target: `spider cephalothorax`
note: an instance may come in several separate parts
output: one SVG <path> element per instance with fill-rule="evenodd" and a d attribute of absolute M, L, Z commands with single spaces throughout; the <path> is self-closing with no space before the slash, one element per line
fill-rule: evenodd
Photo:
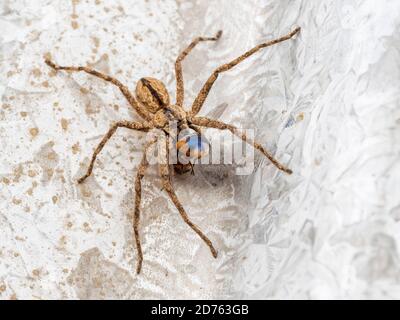
<path fill-rule="evenodd" d="M 199 159 L 207 153 L 208 143 L 201 134 L 201 128 L 214 128 L 222 130 L 228 130 L 264 154 L 278 169 L 290 174 L 291 170 L 280 163 L 260 144 L 251 140 L 243 133 L 235 127 L 220 121 L 204 117 L 197 116 L 205 101 L 210 90 L 220 74 L 229 70 L 261 49 L 289 39 L 299 32 L 301 28 L 296 28 L 287 35 L 271 41 L 263 43 L 246 52 L 232 61 L 217 68 L 211 75 L 205 83 L 195 99 L 189 111 L 183 109 L 184 95 L 184 89 L 181 63 L 191 50 L 201 41 L 217 41 L 223 33 L 219 31 L 215 37 L 198 37 L 179 55 L 175 63 L 176 79 L 176 103 L 171 105 L 169 95 L 166 88 L 162 82 L 154 78 L 147 77 L 139 80 L 136 87 L 136 97 L 117 79 L 87 67 L 60 66 L 46 58 L 45 63 L 55 70 L 80 71 L 88 73 L 111 83 L 118 87 L 129 103 L 144 120 L 143 122 L 129 121 L 121 121 L 114 123 L 97 146 L 92 156 L 89 166 L 85 175 L 78 179 L 78 183 L 82 183 L 91 175 L 96 158 L 107 142 L 118 128 L 122 127 L 145 132 L 155 129 L 159 129 L 160 134 L 149 139 L 145 145 L 142 159 L 138 168 L 135 183 L 135 189 L 134 230 L 136 246 L 138 254 L 137 273 L 141 271 L 143 257 L 139 234 L 140 209 L 141 197 L 141 182 L 148 166 L 147 151 L 157 140 L 159 147 L 158 153 L 161 160 L 159 164 L 159 171 L 163 186 L 185 222 L 193 229 L 208 246 L 213 256 L 217 258 L 217 252 L 212 243 L 190 219 L 177 197 L 172 185 L 169 158 L 170 148 L 170 141 L 174 141 L 175 146 L 171 149 L 181 152 L 190 159 Z M 176 173 L 185 173 L 192 170 L 193 166 L 192 162 L 182 163 L 178 161 L 173 164 Z M 171 139 L 172 132 L 170 122 L 177 123 L 178 139 Z"/>
<path fill-rule="evenodd" d="M 165 107 L 170 105 L 170 100 L 168 92 L 165 86 L 161 81 L 154 78 L 147 77 L 139 80 L 136 87 L 136 96 L 139 102 L 143 104 L 149 112 L 155 113 Z"/>

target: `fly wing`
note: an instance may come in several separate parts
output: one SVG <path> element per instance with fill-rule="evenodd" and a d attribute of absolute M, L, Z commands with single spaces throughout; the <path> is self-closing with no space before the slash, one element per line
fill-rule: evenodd
<path fill-rule="evenodd" d="M 224 112 L 227 108 L 228 107 L 228 103 L 223 103 L 214 108 L 209 112 L 205 115 L 209 118 L 216 119 L 214 120 L 219 120 Z"/>

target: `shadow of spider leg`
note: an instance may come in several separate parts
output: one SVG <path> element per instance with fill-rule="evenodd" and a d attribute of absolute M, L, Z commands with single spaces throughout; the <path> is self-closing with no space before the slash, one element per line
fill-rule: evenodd
<path fill-rule="evenodd" d="M 151 113 L 143 106 L 138 103 L 135 98 L 130 92 L 128 88 L 124 85 L 117 79 L 88 67 L 78 66 L 79 67 L 71 66 L 60 66 L 56 64 L 48 59 L 46 59 L 45 62 L 46 64 L 55 70 L 63 70 L 71 72 L 80 72 L 82 71 L 104 80 L 113 84 L 118 87 L 129 103 L 143 119 L 148 120 L 152 119 Z"/>
<path fill-rule="evenodd" d="M 201 42 L 206 41 L 216 41 L 221 37 L 222 33 L 222 31 L 218 31 L 218 33 L 213 37 L 198 37 L 194 39 L 186 49 L 181 52 L 177 59 L 175 64 L 176 82 L 176 94 L 177 98 L 176 105 L 180 106 L 181 107 L 183 106 L 184 96 L 184 86 L 182 70 L 182 62 L 190 52 L 191 50 L 195 48 L 195 46 Z"/>
<path fill-rule="evenodd" d="M 84 182 L 92 173 L 93 167 L 98 154 L 99 154 L 105 145 L 112 136 L 116 131 L 118 128 L 122 127 L 127 128 L 133 130 L 143 131 L 145 132 L 149 130 L 150 126 L 149 125 L 145 123 L 126 121 L 122 121 L 114 123 L 105 135 L 94 151 L 89 166 L 85 175 L 78 179 L 78 183 L 80 184 Z"/>
<path fill-rule="evenodd" d="M 260 144 L 250 139 L 236 127 L 217 120 L 210 119 L 206 117 L 192 117 L 189 121 L 196 125 L 209 128 L 213 128 L 221 130 L 229 130 L 235 135 L 247 143 L 251 145 L 265 155 L 278 169 L 292 175 L 292 170 L 283 165 L 277 160 L 276 160 L 272 154 L 268 151 Z"/>
<path fill-rule="evenodd" d="M 217 68 L 208 79 L 198 94 L 192 105 L 190 113 L 193 117 L 199 112 L 203 105 L 213 85 L 217 79 L 220 73 L 226 72 L 231 69 L 238 64 L 251 56 L 258 51 L 262 49 L 276 44 L 290 39 L 300 31 L 300 28 L 298 27 L 288 34 L 284 36 L 274 40 L 260 44 L 230 62 L 223 65 Z"/>
<path fill-rule="evenodd" d="M 159 150 L 160 152 L 160 156 L 164 158 L 164 160 L 161 159 L 161 161 L 159 165 L 160 169 L 160 174 L 162 181 L 163 188 L 167 193 L 173 203 L 178 210 L 181 216 L 185 223 L 197 233 L 202 240 L 206 243 L 210 250 L 214 258 L 217 258 L 217 252 L 212 243 L 203 233 L 198 226 L 193 223 L 188 216 L 185 210 L 179 200 L 175 192 L 171 182 L 171 178 L 168 161 L 168 143 L 167 139 L 163 139 L 165 141 L 159 140 L 160 144 Z"/>
<path fill-rule="evenodd" d="M 157 139 L 156 138 L 148 142 L 147 142 L 144 148 L 142 159 L 137 171 L 135 182 L 135 200 L 134 217 L 134 221 L 133 225 L 134 229 L 135 240 L 138 257 L 137 264 L 136 273 L 139 274 L 142 266 L 143 256 L 140 239 L 139 231 L 140 215 L 141 193 L 141 182 L 145 174 L 147 168 L 149 164 L 147 160 L 147 152 L 150 147 L 155 143 Z"/>

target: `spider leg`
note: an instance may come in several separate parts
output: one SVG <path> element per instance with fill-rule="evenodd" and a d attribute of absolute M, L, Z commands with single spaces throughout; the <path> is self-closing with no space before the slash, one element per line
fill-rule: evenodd
<path fill-rule="evenodd" d="M 80 66 L 77 67 L 73 66 L 60 66 L 56 64 L 50 60 L 46 59 L 45 62 L 46 64 L 55 70 L 63 70 L 73 72 L 78 72 L 82 71 L 104 80 L 113 84 L 118 87 L 129 103 L 138 113 L 142 117 L 147 120 L 151 120 L 151 114 L 146 109 L 146 108 L 138 103 L 135 98 L 130 92 L 128 88 L 124 85 L 117 79 L 110 76 L 97 71 L 88 67 Z"/>
<path fill-rule="evenodd" d="M 144 150 L 141 162 L 137 171 L 135 183 L 135 201 L 134 218 L 134 222 L 133 227 L 134 225 L 135 242 L 138 255 L 137 267 L 136 268 L 136 273 L 139 274 L 142 266 L 143 256 L 140 239 L 139 230 L 140 216 L 141 190 L 141 182 L 145 174 L 145 172 L 148 166 L 147 156 L 146 153 L 150 146 L 156 142 L 156 139 L 152 139 L 154 140 L 148 142 L 145 147 Z"/>
<path fill-rule="evenodd" d="M 208 79 L 200 91 L 193 103 L 192 108 L 190 112 L 193 117 L 199 112 L 203 105 L 213 85 L 217 79 L 220 73 L 226 72 L 231 69 L 238 64 L 251 56 L 258 51 L 262 49 L 287 40 L 291 38 L 300 31 L 300 28 L 298 27 L 288 34 L 284 36 L 274 40 L 260 44 L 230 62 L 223 65 L 217 68 Z"/>
<path fill-rule="evenodd" d="M 283 165 L 277 160 L 276 160 L 272 154 L 268 151 L 260 144 L 255 141 L 250 140 L 244 133 L 240 132 L 240 130 L 234 126 L 227 124 L 223 122 L 211 119 L 204 117 L 194 117 L 189 120 L 194 124 L 203 127 L 213 128 L 221 130 L 229 130 L 233 134 L 237 136 L 247 143 L 251 145 L 265 155 L 278 169 L 292 175 L 292 170 Z"/>
<path fill-rule="evenodd" d="M 92 158 L 86 173 L 85 175 L 78 179 L 78 183 L 80 184 L 84 182 L 91 174 L 93 169 L 94 163 L 98 155 L 108 141 L 116 131 L 118 128 L 123 127 L 134 130 L 142 131 L 146 131 L 150 129 L 150 127 L 148 124 L 137 122 L 124 121 L 120 121 L 113 124 L 96 148 L 93 153 Z"/>
<path fill-rule="evenodd" d="M 191 175 L 193 175 L 194 177 L 195 173 L 194 170 L 194 166 L 190 161 L 189 163 L 191 167 Z"/>
<path fill-rule="evenodd" d="M 179 200 L 175 192 L 171 182 L 171 178 L 168 161 L 168 142 L 166 138 L 165 141 L 160 142 L 160 156 L 166 159 L 160 163 L 160 173 L 162 180 L 163 187 L 179 212 L 182 218 L 187 225 L 195 231 L 202 240 L 206 243 L 215 259 L 217 256 L 217 252 L 213 246 L 212 242 L 203 233 L 198 226 L 193 223 L 188 216 L 185 210 Z"/>
<path fill-rule="evenodd" d="M 198 37 L 194 39 L 191 43 L 185 50 L 181 52 L 177 59 L 175 64 L 176 80 L 176 88 L 177 98 L 176 105 L 183 107 L 184 95 L 184 86 L 182 70 L 182 62 L 194 47 L 199 43 L 203 41 L 217 41 L 221 36 L 223 31 L 219 31 L 214 37 Z"/>

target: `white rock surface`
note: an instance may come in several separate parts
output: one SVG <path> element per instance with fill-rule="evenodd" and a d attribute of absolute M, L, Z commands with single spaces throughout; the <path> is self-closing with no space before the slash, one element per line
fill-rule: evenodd
<path fill-rule="evenodd" d="M 55 299 L 232 298 L 249 299 L 313 298 L 400 298 L 399 231 L 400 207 L 400 168 L 399 47 L 400 3 L 396 1 L 344 1 L 212 0 L 208 1 L 138 0 L 2 1 L 0 6 L 0 143 L 2 154 L 0 167 L 0 298 Z M 162 191 L 154 167 L 145 180 L 141 234 L 144 251 L 143 273 L 138 277 L 135 273 L 136 255 L 132 229 L 133 183 L 144 135 L 120 130 L 100 155 L 92 178 L 81 187 L 75 181 L 85 170 L 94 147 L 113 121 L 121 119 L 139 119 L 115 87 L 85 74 L 53 73 L 43 62 L 43 56 L 49 54 L 61 65 L 93 64 L 95 68 L 116 76 L 133 90 L 138 79 L 150 75 L 163 80 L 174 98 L 174 61 L 180 50 L 198 35 L 212 35 L 219 29 L 225 30 L 222 39 L 216 44 L 201 44 L 184 63 L 184 75 L 187 93 L 185 100 L 188 107 L 212 69 L 261 42 L 286 33 L 296 25 L 303 27 L 297 39 L 265 50 L 219 78 L 202 112 L 242 127 L 256 129 L 256 138 L 277 152 L 278 157 L 296 172 L 287 177 L 257 154 L 255 172 L 248 176 L 236 176 L 232 166 L 198 166 L 195 176 L 175 177 L 174 182 L 179 197 L 192 218 L 213 241 L 220 254 L 215 261 L 206 247 L 182 221 L 178 213 Z M 208 136 L 214 138 L 221 134 L 209 129 Z M 215 111 L 221 103 L 227 107 Z"/>

